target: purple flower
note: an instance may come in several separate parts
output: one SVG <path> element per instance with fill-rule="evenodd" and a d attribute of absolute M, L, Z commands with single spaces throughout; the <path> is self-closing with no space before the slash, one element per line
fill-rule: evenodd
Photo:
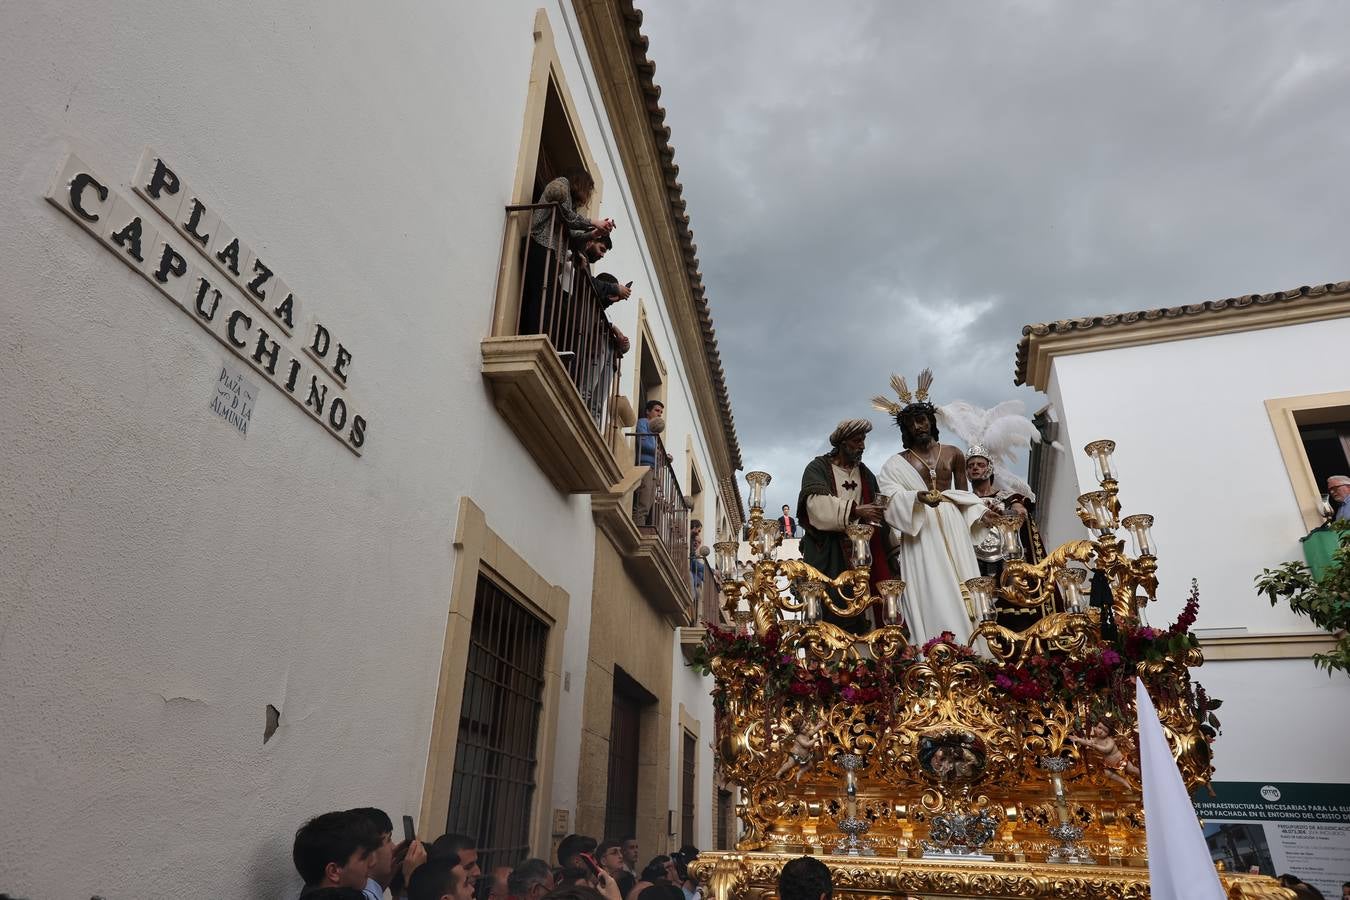
<path fill-rule="evenodd" d="M 995 676 L 995 682 L 1000 688 L 1007 689 L 1011 687 L 1013 682 L 1006 674 L 1000 673 Z"/>
<path fill-rule="evenodd" d="M 1102 651 L 1101 660 L 1104 665 L 1111 666 L 1119 664 L 1123 658 L 1113 649 L 1108 648 Z"/>

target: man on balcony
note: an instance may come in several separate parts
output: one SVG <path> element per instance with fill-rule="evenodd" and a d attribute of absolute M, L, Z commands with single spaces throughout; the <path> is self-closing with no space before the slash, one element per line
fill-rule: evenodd
<path fill-rule="evenodd" d="M 644 414 L 637 424 L 636 465 L 649 467 L 638 487 L 635 498 L 634 521 L 639 526 L 652 526 L 651 516 L 656 496 L 657 476 L 657 461 L 659 440 L 656 436 L 664 431 L 664 404 L 657 400 L 648 400 L 644 407 Z M 665 454 L 666 458 L 661 460 L 661 466 L 670 462 L 669 454 Z"/>
<path fill-rule="evenodd" d="M 690 525 L 690 561 L 691 581 L 693 596 L 697 598 L 702 588 L 705 575 L 703 559 L 699 552 L 701 543 L 701 537 L 702 525 L 700 520 L 692 519 Z"/>
<path fill-rule="evenodd" d="M 1332 475 L 1327 480 L 1327 494 L 1329 502 L 1335 511 L 1334 516 L 1334 521 L 1350 521 L 1350 477 L 1342 475 Z"/>

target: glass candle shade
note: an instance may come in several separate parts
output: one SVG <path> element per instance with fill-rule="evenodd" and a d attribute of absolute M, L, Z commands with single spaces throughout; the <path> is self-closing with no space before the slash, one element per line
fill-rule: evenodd
<path fill-rule="evenodd" d="M 1048 772 L 1052 788 L 1058 821 L 1062 826 L 1069 824 L 1070 818 L 1068 805 L 1064 787 L 1062 773 L 1072 766 L 1072 761 L 1065 757 L 1052 756 L 1040 757 L 1039 766 Z"/>
<path fill-rule="evenodd" d="M 752 510 L 763 511 L 764 495 L 765 489 L 771 481 L 770 473 L 759 471 L 746 473 L 746 479 L 749 485 L 749 505 Z"/>
<path fill-rule="evenodd" d="M 1058 821 L 1062 824 L 1068 824 L 1070 820 L 1069 812 L 1063 784 L 1062 776 L 1058 772 L 1051 774 L 1052 788 L 1055 798 L 1055 803 Z"/>
<path fill-rule="evenodd" d="M 982 576 L 964 581 L 966 588 L 970 595 L 976 616 L 982 619 L 992 617 L 993 611 L 995 580 L 990 576 Z"/>
<path fill-rule="evenodd" d="M 1006 515 L 997 517 L 995 524 L 999 532 L 1000 539 L 1001 554 L 1004 560 L 1021 559 L 1025 556 L 1021 540 L 1021 530 L 1024 520 L 1021 514 L 1016 515 Z"/>
<path fill-rule="evenodd" d="M 1079 496 L 1078 501 L 1079 506 L 1087 511 L 1093 523 L 1092 527 L 1104 534 L 1114 529 L 1117 525 L 1116 516 L 1112 511 L 1109 494 L 1105 491 L 1094 491 Z"/>
<path fill-rule="evenodd" d="M 891 579 L 878 582 L 876 586 L 883 599 L 885 625 L 899 625 L 903 619 L 902 599 L 905 586 L 905 582 L 897 579 Z"/>
<path fill-rule="evenodd" d="M 1116 446 L 1115 441 L 1103 439 L 1094 441 L 1086 445 L 1085 452 L 1092 459 L 1096 477 L 1099 483 L 1117 480 L 1117 474 L 1114 468 L 1112 456 Z"/>
<path fill-rule="evenodd" d="M 732 613 L 732 619 L 740 629 L 744 629 L 748 634 L 751 629 L 754 617 L 753 609 L 745 593 L 738 596 L 736 605 Z"/>
<path fill-rule="evenodd" d="M 818 582 L 803 579 L 796 582 L 795 587 L 798 598 L 803 605 L 802 614 L 802 621 L 809 624 L 820 622 L 825 595 L 825 586 Z"/>
<path fill-rule="evenodd" d="M 714 549 L 717 558 L 715 564 L 720 577 L 724 580 L 736 580 L 737 572 L 737 553 L 739 546 L 738 542 L 731 540 L 724 540 L 714 543 Z"/>
<path fill-rule="evenodd" d="M 763 519 L 757 526 L 757 538 L 760 548 L 759 552 L 766 553 L 777 547 L 781 540 L 782 534 L 778 520 Z"/>
<path fill-rule="evenodd" d="M 1129 533 L 1135 546 L 1137 557 L 1156 557 L 1156 548 L 1152 540 L 1151 530 L 1154 520 L 1152 515 L 1146 514 L 1134 514 L 1123 519 L 1121 524 Z"/>
<path fill-rule="evenodd" d="M 850 540 L 852 564 L 854 568 L 867 568 L 871 566 L 872 560 L 870 541 L 874 531 L 874 526 L 864 523 L 855 523 L 847 526 L 846 532 Z"/>
<path fill-rule="evenodd" d="M 1083 571 L 1075 568 L 1065 568 L 1056 573 L 1055 581 L 1063 598 L 1066 611 L 1079 613 L 1084 611 Z"/>

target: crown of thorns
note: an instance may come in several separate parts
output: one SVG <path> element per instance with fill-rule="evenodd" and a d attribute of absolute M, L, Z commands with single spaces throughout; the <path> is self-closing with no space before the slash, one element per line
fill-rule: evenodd
<path fill-rule="evenodd" d="M 936 408 L 929 400 L 929 393 L 933 380 L 931 369 L 925 368 L 918 376 L 916 383 L 916 390 L 912 392 L 903 376 L 892 374 L 890 384 L 901 402 L 897 403 L 883 395 L 878 395 L 872 398 L 872 406 L 881 411 L 886 412 L 898 419 L 907 414 L 918 413 L 936 414 Z"/>

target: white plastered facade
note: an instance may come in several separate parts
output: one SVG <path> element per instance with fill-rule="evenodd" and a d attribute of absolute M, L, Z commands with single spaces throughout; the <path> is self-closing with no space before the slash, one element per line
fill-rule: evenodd
<path fill-rule="evenodd" d="M 1147 610 L 1152 625 L 1164 627 L 1176 618 L 1187 598 L 1190 579 L 1197 578 L 1201 601 L 1196 630 L 1210 658 L 1194 675 L 1212 695 L 1223 698 L 1223 734 L 1215 745 L 1216 781 L 1277 780 L 1338 783 L 1350 781 L 1345 747 L 1350 746 L 1350 720 L 1337 712 L 1350 704 L 1350 684 L 1340 673 L 1330 678 L 1307 658 L 1216 659 L 1219 654 L 1278 656 L 1270 640 L 1315 632 L 1309 621 L 1257 594 L 1252 581 L 1264 568 L 1303 558 L 1299 539 L 1307 532 L 1264 401 L 1344 390 L 1345 380 L 1337 362 L 1350 340 L 1350 317 L 1052 357 L 1047 392 L 1065 452 L 1058 456 L 1042 497 L 1043 533 L 1048 548 L 1086 534 L 1074 511 L 1077 494 L 1097 488 L 1092 465 L 1081 449 L 1093 439 L 1114 438 L 1123 515 L 1142 512 L 1154 514 L 1153 536 L 1159 549 L 1159 597 Z"/>
<path fill-rule="evenodd" d="M 481 375 L 480 341 L 490 333 L 505 207 L 516 175 L 538 3 L 289 5 L 19 3 L 0 6 L 0 313 L 0 419 L 7 423 L 0 465 L 0 791 L 1 889 L 19 896 L 284 897 L 299 890 L 289 851 L 295 827 L 315 812 L 368 804 L 418 817 L 456 554 L 452 540 L 462 497 L 472 499 L 500 539 L 570 598 L 551 785 L 551 808 L 575 810 L 595 531 L 587 498 L 557 491 L 496 411 Z M 207 409 L 227 350 L 43 198 L 60 160 L 72 149 L 125 196 L 146 146 L 167 157 L 352 348 L 351 389 L 370 417 L 363 457 L 351 453 L 275 389 L 263 383 L 246 438 Z M 570 6 L 544 4 L 572 99 L 606 187 L 603 213 L 619 222 L 606 268 L 631 279 L 667 368 L 668 444 L 690 450 L 706 475 L 717 424 L 698 420 L 682 360 L 625 186 L 615 144 Z M 713 725 L 700 680 L 676 671 L 680 694 L 709 736 Z M 637 300 L 616 307 L 612 319 L 631 337 L 637 332 Z M 281 711 L 277 734 L 263 744 L 266 705 Z M 634 382 L 632 354 L 621 375 L 624 391 Z M 710 834 L 710 809 L 703 805 L 699 833 Z"/>

